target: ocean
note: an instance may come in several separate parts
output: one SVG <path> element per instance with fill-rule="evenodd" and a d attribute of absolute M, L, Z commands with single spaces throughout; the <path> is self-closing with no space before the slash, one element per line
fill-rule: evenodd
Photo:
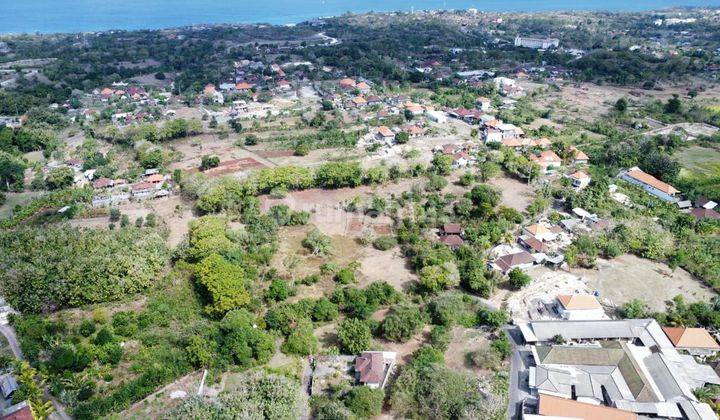
<path fill-rule="evenodd" d="M 340 15 L 346 12 L 389 11 L 402 11 L 434 9 L 460 9 L 475 8 L 481 11 L 516 11 L 589 10 L 630 11 L 658 9 L 677 6 L 720 6 L 720 0 L 710 1 L 704 0 L 535 0 L 379 0 L 265 0 L 260 2 L 245 0 L 0 0 L 0 33 L 34 33 L 85 32 L 111 30 L 156 29 L 198 24 L 227 23 L 258 23 L 289 24 L 324 16 Z"/>

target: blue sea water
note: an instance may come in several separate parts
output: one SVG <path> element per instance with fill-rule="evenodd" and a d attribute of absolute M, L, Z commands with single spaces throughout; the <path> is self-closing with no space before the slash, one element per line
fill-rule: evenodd
<path fill-rule="evenodd" d="M 720 0 L 485 0 L 264 0 L 260 1 L 248 0 L 0 0 L 0 33 L 20 33 L 39 32 L 44 33 L 97 31 L 115 29 L 156 29 L 206 23 L 265 23 L 280 24 L 295 23 L 321 16 L 338 15 L 348 12 L 387 11 L 397 10 L 402 11 L 433 9 L 460 9 L 475 8 L 481 11 L 503 11 L 596 10 L 611 10 L 632 11 L 658 9 L 677 6 L 720 6 Z"/>

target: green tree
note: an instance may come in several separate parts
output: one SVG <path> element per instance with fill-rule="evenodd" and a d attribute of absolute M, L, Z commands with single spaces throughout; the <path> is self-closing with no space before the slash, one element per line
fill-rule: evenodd
<path fill-rule="evenodd" d="M 67 167 L 58 167 L 60 168 L 55 168 L 50 171 L 45 180 L 45 183 L 48 189 L 53 190 L 57 189 L 61 189 L 72 185 L 74 181 L 74 172 L 71 168 Z"/>
<path fill-rule="evenodd" d="M 195 279 L 201 285 L 207 296 L 208 302 L 205 308 L 206 312 L 212 316 L 219 317 L 231 310 L 244 307 L 250 302 L 250 296 L 247 290 L 247 282 L 245 272 L 242 267 L 231 263 L 218 254 L 211 254 L 195 266 Z"/>
<path fill-rule="evenodd" d="M 301 319 L 289 335 L 282 347 L 283 352 L 305 356 L 313 354 L 317 351 L 318 343 L 317 339 L 313 334 L 313 327 L 311 322 L 306 319 Z"/>
<path fill-rule="evenodd" d="M 348 318 L 342 322 L 338 328 L 337 333 L 340 348 L 344 353 L 352 355 L 359 354 L 363 351 L 368 350 L 372 337 L 371 331 L 367 323 L 361 320 L 353 318 Z"/>
<path fill-rule="evenodd" d="M 383 320 L 382 327 L 383 336 L 390 341 L 405 342 L 409 340 L 424 324 L 422 315 L 416 306 L 399 306 L 394 308 L 390 314 Z"/>
<path fill-rule="evenodd" d="M 509 274 L 509 282 L 511 286 L 515 289 L 520 289 L 528 285 L 532 282 L 532 278 L 528 275 L 518 268 L 514 268 L 516 269 L 511 270 Z"/>

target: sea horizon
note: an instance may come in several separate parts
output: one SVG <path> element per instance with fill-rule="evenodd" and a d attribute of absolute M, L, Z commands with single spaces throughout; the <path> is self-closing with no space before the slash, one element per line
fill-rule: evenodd
<path fill-rule="evenodd" d="M 694 0 L 640 0 L 633 2 L 617 0 L 549 0 L 541 2 L 536 0 L 519 0 L 512 2 L 501 0 L 366 0 L 350 2 L 339 0 L 267 0 L 261 4 L 245 4 L 214 0 L 85 0 L 27 0 L 4 5 L 5 12 L 0 16 L 0 35 L 99 32 L 118 30 L 158 30 L 200 25 L 245 24 L 265 24 L 282 25 L 295 24 L 317 18 L 341 15 L 347 13 L 388 12 L 404 12 L 426 10 L 465 10 L 473 8 L 481 12 L 539 12 L 562 11 L 608 11 L 625 12 L 658 10 L 679 7 L 720 7 L 720 1 Z"/>

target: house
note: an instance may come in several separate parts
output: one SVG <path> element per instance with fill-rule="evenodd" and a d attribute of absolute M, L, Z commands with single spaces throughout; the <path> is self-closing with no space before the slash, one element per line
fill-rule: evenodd
<path fill-rule="evenodd" d="M 407 133 L 408 133 L 409 137 L 412 138 L 416 138 L 421 136 L 424 134 L 424 130 L 416 125 L 410 125 L 403 127 L 403 131 Z"/>
<path fill-rule="evenodd" d="M 462 168 L 472 164 L 475 162 L 475 158 L 463 151 L 461 151 L 452 155 L 453 163 L 453 168 Z"/>
<path fill-rule="evenodd" d="M 355 88 L 359 90 L 361 93 L 365 94 L 370 92 L 371 91 L 371 87 L 365 82 L 360 82 L 355 85 Z"/>
<path fill-rule="evenodd" d="M 82 168 L 84 164 L 84 160 L 76 158 L 73 158 L 66 161 L 66 164 L 70 167 L 77 170 L 83 169 Z"/>
<path fill-rule="evenodd" d="M 141 198 L 153 196 L 155 189 L 155 185 L 149 182 L 142 182 L 131 185 L 131 189 L 133 197 Z"/>
<path fill-rule="evenodd" d="M 577 165 L 583 165 L 588 163 L 589 159 L 589 158 L 585 153 L 574 146 L 570 146 L 570 150 L 572 153 L 573 159 L 573 163 Z"/>
<path fill-rule="evenodd" d="M 439 231 L 439 235 L 443 236 L 448 235 L 458 235 L 463 236 L 464 232 L 462 225 L 455 223 L 449 223 L 443 225 Z"/>
<path fill-rule="evenodd" d="M 486 126 L 484 130 L 484 134 L 485 142 L 487 143 L 496 142 L 500 142 L 503 140 L 502 136 L 502 132 L 498 129 L 494 127 L 490 126 Z"/>
<path fill-rule="evenodd" d="M 524 135 L 524 131 L 518 127 L 513 124 L 507 123 L 501 123 L 496 127 L 501 133 L 502 139 L 518 138 Z"/>
<path fill-rule="evenodd" d="M 562 165 L 562 161 L 558 155 L 554 151 L 550 150 L 546 150 L 538 155 L 531 155 L 529 159 L 540 165 L 545 173 L 551 172 Z"/>
<path fill-rule="evenodd" d="M 361 108 L 366 106 L 367 105 L 367 101 L 362 97 L 358 96 L 351 99 L 351 103 L 352 103 L 354 107 Z"/>
<path fill-rule="evenodd" d="M 548 251 L 548 247 L 541 241 L 531 235 L 521 235 L 518 239 L 518 243 L 528 249 L 529 252 L 536 253 L 545 253 Z"/>
<path fill-rule="evenodd" d="M 476 100 L 476 104 L 478 108 L 482 111 L 486 112 L 490 110 L 492 104 L 490 100 L 491 99 L 489 99 L 485 97 L 478 97 Z"/>
<path fill-rule="evenodd" d="M 405 110 L 410 112 L 412 115 L 417 116 L 421 115 L 425 112 L 425 108 L 423 106 L 413 103 L 407 103 L 403 106 Z"/>
<path fill-rule="evenodd" d="M 386 126 L 380 126 L 377 131 L 376 135 L 379 140 L 386 141 L 393 141 L 395 137 L 395 133 L 389 128 Z"/>
<path fill-rule="evenodd" d="M 578 189 L 582 189 L 586 187 L 590 183 L 591 179 L 590 175 L 584 171 L 578 170 L 567 176 L 572 182 L 572 186 Z"/>
<path fill-rule="evenodd" d="M 32 410 L 27 401 L 22 401 L 19 403 L 8 406 L 0 411 L 0 419 L 5 420 L 34 420 L 34 416 Z"/>
<path fill-rule="evenodd" d="M 341 80 L 340 79 L 339 84 L 340 88 L 346 90 L 355 89 L 356 85 L 356 83 L 353 79 L 347 78 L 345 78 Z"/>
<path fill-rule="evenodd" d="M 440 241 L 452 249 L 455 250 L 464 244 L 463 239 L 459 235 L 455 234 L 451 234 L 447 235 L 440 236 Z"/>
<path fill-rule="evenodd" d="M 110 187 L 114 186 L 114 181 L 108 178 L 99 178 L 93 182 L 93 188 L 96 189 L 110 188 Z"/>
<path fill-rule="evenodd" d="M 559 397 L 546 394 L 540 394 L 539 398 L 538 413 L 538 420 L 545 418 L 549 419 L 573 419 L 596 420 L 638 420 L 638 415 L 630 411 L 622 410 L 612 407 L 582 402 L 568 398 Z"/>
<path fill-rule="evenodd" d="M 587 294 L 575 294 L 571 295 L 557 295 L 558 306 L 558 310 L 562 318 L 569 320 L 586 320 L 603 319 L 607 318 L 601 305 L 593 295 Z"/>
<path fill-rule="evenodd" d="M 518 138 L 505 138 L 507 139 L 502 139 L 501 143 L 506 147 L 513 149 L 517 151 L 521 150 L 525 146 L 525 142 Z"/>
<path fill-rule="evenodd" d="M 366 103 L 367 101 L 368 105 L 373 105 L 382 103 L 382 99 L 379 96 L 375 95 L 371 95 L 366 98 Z"/>
<path fill-rule="evenodd" d="M 235 85 L 235 89 L 239 92 L 243 93 L 247 93 L 251 91 L 253 89 L 254 85 L 251 84 L 246 82 L 240 82 Z"/>
<path fill-rule="evenodd" d="M 356 358 L 355 365 L 355 372 L 358 382 L 363 385 L 373 388 L 383 388 L 395 364 L 396 356 L 396 352 L 372 351 L 366 351 Z"/>
<path fill-rule="evenodd" d="M 663 200 L 675 203 L 680 200 L 677 196 L 679 191 L 671 185 L 659 180 L 653 176 L 646 173 L 637 167 L 633 167 L 625 171 L 621 171 L 618 175 L 619 178 L 638 186 L 642 188 L 647 192 Z"/>
<path fill-rule="evenodd" d="M 504 274 L 506 274 L 510 271 L 516 268 L 522 269 L 532 267 L 536 261 L 531 254 L 526 251 L 522 251 L 516 253 L 505 255 L 496 259 L 490 266 L 492 268 L 500 271 Z"/>
<path fill-rule="evenodd" d="M 715 220 L 720 219 L 720 213 L 713 209 L 699 208 L 694 208 L 689 213 L 697 219 L 711 219 Z"/>
<path fill-rule="evenodd" d="M 540 224 L 534 224 L 524 228 L 523 231 L 524 234 L 532 236 L 539 240 L 544 242 L 556 240 L 557 236 L 558 235 L 549 228 L 544 225 Z"/>
<path fill-rule="evenodd" d="M 146 182 L 154 184 L 162 183 L 164 181 L 164 177 L 161 174 L 157 173 L 149 176 L 145 179 Z"/>
<path fill-rule="evenodd" d="M 717 203 L 708 199 L 704 197 L 701 197 L 696 200 L 695 206 L 699 208 L 712 209 L 714 209 L 717 205 Z"/>
<path fill-rule="evenodd" d="M 666 327 L 663 327 L 663 331 L 675 347 L 675 348 L 687 351 L 692 354 L 703 354 L 714 353 L 720 350 L 720 346 L 705 328 Z"/>

